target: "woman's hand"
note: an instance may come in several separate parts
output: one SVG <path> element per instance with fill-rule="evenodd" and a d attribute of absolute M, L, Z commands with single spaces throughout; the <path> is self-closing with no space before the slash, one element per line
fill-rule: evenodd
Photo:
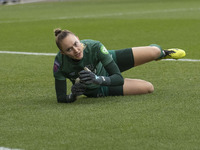
<path fill-rule="evenodd" d="M 80 77 L 80 82 L 86 84 L 86 85 L 94 83 L 95 84 L 100 84 L 98 85 L 102 84 L 103 80 L 103 76 L 98 76 L 94 74 L 94 73 L 90 71 L 83 70 L 78 74 L 80 74 L 79 79 Z"/>
<path fill-rule="evenodd" d="M 72 94 L 76 96 L 78 96 L 83 95 L 84 91 L 85 93 L 86 87 L 84 84 L 80 83 L 74 83 L 76 84 L 72 85 L 71 90 Z"/>

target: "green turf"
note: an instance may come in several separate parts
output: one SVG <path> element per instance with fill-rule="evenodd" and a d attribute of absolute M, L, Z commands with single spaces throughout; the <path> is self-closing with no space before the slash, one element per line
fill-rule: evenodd
<path fill-rule="evenodd" d="M 52 71 L 54 58 L 53 56 L 39 56 L 4 54 L 0 54 L 0 147 L 4 147 L 17 148 L 26 150 L 47 149 L 57 150 L 72 149 L 92 149 L 100 149 L 104 150 L 115 149 L 158 150 L 163 149 L 178 150 L 199 149 L 200 145 L 200 121 L 199 117 L 200 111 L 199 91 L 200 87 L 200 62 L 174 62 L 164 61 L 152 62 L 123 73 L 123 77 L 144 79 L 153 83 L 155 90 L 153 94 L 137 96 L 97 98 L 91 98 L 81 97 L 75 103 L 69 104 L 57 104 L 54 87 L 54 80 Z M 187 54 L 186 58 L 191 59 L 200 59 L 199 29 L 200 23 L 200 1 L 196 0 L 189 1 L 185 0 L 113 0 L 97 0 L 93 1 L 80 0 L 80 1 L 36 3 L 20 5 L 0 6 L 0 51 L 50 52 L 55 54 L 57 50 L 54 40 L 53 29 L 59 27 L 71 30 L 77 34 L 81 40 L 89 38 L 99 40 L 109 49 L 118 49 L 128 47 L 146 45 L 154 43 L 161 44 L 164 48 L 177 47 L 185 49 Z"/>

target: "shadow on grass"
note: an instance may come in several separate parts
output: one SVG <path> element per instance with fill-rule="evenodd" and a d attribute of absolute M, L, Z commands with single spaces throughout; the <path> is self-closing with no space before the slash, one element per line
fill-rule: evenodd
<path fill-rule="evenodd" d="M 139 101 L 143 101 L 148 99 L 144 97 L 148 96 L 146 95 L 136 95 L 132 96 L 112 96 L 106 97 L 94 98 L 82 97 L 78 99 L 73 104 L 75 105 L 84 104 L 88 105 L 86 104 L 99 104 L 106 103 L 104 104 L 108 103 L 106 104 L 115 103 L 126 103 L 136 101 L 134 102 Z"/>
<path fill-rule="evenodd" d="M 152 98 L 153 94 L 148 94 L 146 95 L 142 95 L 124 96 L 111 96 L 107 97 L 93 98 L 89 98 L 85 96 L 80 96 L 75 102 L 71 103 L 58 103 L 56 99 L 56 97 L 52 96 L 37 97 L 29 101 L 25 100 L 26 102 L 26 104 L 34 106 L 44 107 L 48 106 L 49 107 L 58 107 L 69 106 L 86 105 L 95 105 L 104 104 L 121 103 L 126 103 L 144 101 L 148 100 Z"/>

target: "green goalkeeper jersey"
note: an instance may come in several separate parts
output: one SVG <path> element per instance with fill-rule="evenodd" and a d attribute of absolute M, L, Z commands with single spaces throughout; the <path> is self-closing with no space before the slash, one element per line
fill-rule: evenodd
<path fill-rule="evenodd" d="M 98 41 L 92 40 L 81 40 L 81 44 L 82 42 L 84 44 L 83 57 L 80 61 L 76 61 L 65 55 L 62 55 L 59 51 L 55 59 L 54 66 L 54 75 L 55 79 L 60 80 L 66 80 L 67 77 L 73 84 L 75 83 L 75 79 L 79 77 L 79 72 L 85 68 L 83 67 L 87 67 L 88 68 L 94 73 L 98 76 L 108 76 L 108 74 L 104 67 L 111 63 L 113 61 L 112 57 L 102 43 Z M 92 84 L 87 86 L 87 91 L 90 90 L 100 87 L 100 85 Z M 116 73 L 121 75 L 119 70 L 117 66 L 116 70 L 113 71 L 116 72 Z"/>

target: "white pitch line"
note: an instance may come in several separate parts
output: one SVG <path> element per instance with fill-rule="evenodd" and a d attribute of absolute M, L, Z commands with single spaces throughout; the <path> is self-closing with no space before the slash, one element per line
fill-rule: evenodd
<path fill-rule="evenodd" d="M 176 59 L 178 60 L 174 59 L 164 59 L 161 61 L 178 61 L 191 62 L 200 62 L 200 60 L 198 59 Z"/>
<path fill-rule="evenodd" d="M 56 56 L 56 53 L 42 53 L 28 52 L 23 52 L 9 51 L 0 51 L 0 53 L 5 54 L 15 54 L 28 55 L 36 55 L 43 56 L 41 55 L 50 56 Z"/>
<path fill-rule="evenodd" d="M 169 13 L 178 12 L 195 11 L 200 11 L 200 8 L 181 8 L 179 9 L 167 9 L 148 11 L 140 11 L 124 12 L 120 12 L 104 14 L 97 14 L 89 15 L 85 14 L 87 15 L 75 16 L 64 16 L 60 17 L 46 18 L 31 18 L 33 19 L 28 18 L 24 20 L 20 20 L 17 18 L 16 18 L 17 20 L 10 20 L 4 21 L 0 21 L 0 24 L 5 23 L 12 23 L 29 22 L 39 21 L 54 20 L 58 20 L 75 19 L 82 19 L 93 18 L 110 17 L 120 16 L 131 15 L 138 15 L 145 14 L 162 13 Z"/>
<path fill-rule="evenodd" d="M 45 56 L 56 56 L 57 53 L 42 53 L 28 52 L 23 52 L 9 51 L 0 51 L 1 54 L 17 54 L 26 55 L 30 55 Z M 177 59 L 179 60 L 171 59 L 164 59 L 161 61 L 176 61 L 191 62 L 200 62 L 200 59 Z"/>
<path fill-rule="evenodd" d="M 16 149 L 4 147 L 0 147 L 0 150 L 19 150 L 21 149 Z"/>

